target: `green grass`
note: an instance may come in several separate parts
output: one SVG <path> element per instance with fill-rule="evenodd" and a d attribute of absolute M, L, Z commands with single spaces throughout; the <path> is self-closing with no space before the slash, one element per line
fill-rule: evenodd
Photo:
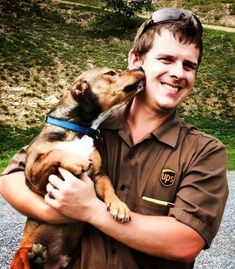
<path fill-rule="evenodd" d="M 39 127 L 35 127 L 31 128 L 23 129 L 3 124 L 0 123 L 0 142 L 1 140 L 0 147 L 0 171 L 1 173 L 12 157 L 18 150 L 32 141 L 35 136 L 37 135 L 40 129 Z"/>
<path fill-rule="evenodd" d="M 112 23 L 102 22 L 102 18 L 94 20 L 95 16 L 99 11 L 90 7 L 61 4 L 54 6 L 50 4 L 49 8 L 34 12 L 21 14 L 16 18 L 0 14 L 0 24 L 3 29 L 0 33 L 0 84 L 1 90 L 0 109 L 2 124 L 0 128 L 0 169 L 1 171 L 17 149 L 30 142 L 37 132 L 41 120 L 51 105 L 45 102 L 47 96 L 55 95 L 59 97 L 65 89 L 79 72 L 92 66 L 107 66 L 119 69 L 127 69 L 127 56 L 132 44 L 135 32 L 142 19 L 134 18 L 123 28 L 122 22 L 112 20 Z M 229 155 L 229 169 L 235 169 L 235 147 L 233 122 L 234 118 L 234 100 L 233 102 L 234 78 L 233 64 L 235 61 L 234 54 L 235 34 L 206 29 L 204 35 L 204 57 L 198 75 L 195 88 L 185 104 L 181 106 L 180 111 L 183 117 L 204 131 L 217 137 L 227 146 Z M 23 87 L 22 91 L 12 91 L 7 89 L 14 86 Z M 97 1 L 82 1 L 92 5 Z M 158 1 L 159 6 L 167 1 Z M 33 101 L 37 106 L 29 105 Z M 11 103 L 17 101 L 17 106 Z M 60 81 L 64 80 L 65 85 Z M 188 4 L 193 2 L 188 0 Z M 206 5 L 206 0 L 202 5 Z"/>
<path fill-rule="evenodd" d="M 231 170 L 235 170 L 235 126 L 234 121 L 230 120 L 224 120 L 211 118 L 199 117 L 192 117 L 188 116 L 184 118 L 186 122 L 187 122 L 195 126 L 206 133 L 211 135 L 215 137 L 221 141 L 226 147 L 227 148 L 228 160 L 228 169 Z"/>
<path fill-rule="evenodd" d="M 204 29 L 204 53 L 194 89 L 189 99 L 183 105 L 185 112 L 189 115 L 197 116 L 197 115 L 227 119 L 230 118 L 230 119 L 234 118 L 235 113 L 234 108 L 234 89 L 235 85 L 234 76 L 234 68 L 235 56 L 234 52 L 235 40 L 235 33 L 229 33 L 208 29 Z M 195 110 L 191 109 L 195 106 Z"/>
<path fill-rule="evenodd" d="M 200 18 L 203 23 L 208 24 L 213 24 L 231 27 L 232 25 L 234 26 L 230 20 L 224 20 L 225 14 L 234 15 L 235 9 L 235 7 L 234 0 L 180 0 L 176 1 L 172 0 L 153 0 L 157 8 L 168 7 L 175 7 L 189 9 L 195 12 Z"/>

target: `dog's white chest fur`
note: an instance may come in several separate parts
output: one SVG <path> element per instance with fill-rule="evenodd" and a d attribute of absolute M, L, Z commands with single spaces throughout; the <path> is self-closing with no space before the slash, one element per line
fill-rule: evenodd
<path fill-rule="evenodd" d="M 86 135 L 85 135 L 81 138 L 76 137 L 74 140 L 70 141 L 59 142 L 56 147 L 58 149 L 81 156 L 85 157 L 89 157 L 89 156 L 92 152 L 94 150 L 94 146 L 93 139 Z"/>

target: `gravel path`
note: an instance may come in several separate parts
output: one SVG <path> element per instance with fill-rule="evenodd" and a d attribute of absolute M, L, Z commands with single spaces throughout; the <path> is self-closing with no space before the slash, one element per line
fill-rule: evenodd
<path fill-rule="evenodd" d="M 235 262 L 234 258 L 235 252 L 235 206 L 234 208 L 235 200 L 235 171 L 229 171 L 228 174 L 230 193 L 228 201 L 226 207 L 222 223 L 219 232 L 217 236 L 214 240 L 211 248 L 207 250 L 202 252 L 197 259 L 195 266 L 195 269 L 235 269 Z M 21 235 L 25 220 L 25 217 L 19 214 L 13 209 L 0 197 L 0 210 L 1 214 L 0 223 L 0 269 L 8 269 L 9 262 L 13 253 L 17 247 L 18 241 Z"/>
<path fill-rule="evenodd" d="M 228 27 L 213 25 L 203 24 L 203 27 L 211 29 L 224 31 L 227 32 L 235 33 L 235 28 L 233 27 Z"/>

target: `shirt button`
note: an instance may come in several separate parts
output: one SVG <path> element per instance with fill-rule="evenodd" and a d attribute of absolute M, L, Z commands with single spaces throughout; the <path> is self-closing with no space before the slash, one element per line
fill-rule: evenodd
<path fill-rule="evenodd" d="M 123 183 L 120 187 L 120 190 L 123 191 L 128 187 L 124 184 Z"/>
<path fill-rule="evenodd" d="M 117 249 L 113 247 L 111 250 L 111 252 L 114 256 L 116 254 L 117 250 Z"/>
<path fill-rule="evenodd" d="M 130 151 L 127 156 L 128 159 L 133 159 L 135 156 L 135 151 Z"/>

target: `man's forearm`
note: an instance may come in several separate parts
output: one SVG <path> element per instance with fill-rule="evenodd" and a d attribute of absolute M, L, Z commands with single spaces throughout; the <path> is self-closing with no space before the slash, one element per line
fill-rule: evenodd
<path fill-rule="evenodd" d="M 134 213 L 131 214 L 132 219 L 130 223 L 121 224 L 114 220 L 106 209 L 105 205 L 99 205 L 103 207 L 102 210 L 98 210 L 92 215 L 94 216 L 87 221 L 102 231 L 106 234 L 127 245 L 133 248 L 146 253 L 164 258 L 188 262 L 193 261 L 204 246 L 205 242 L 199 234 L 191 228 L 179 222 L 172 217 L 168 217 L 146 216 Z"/>
<path fill-rule="evenodd" d="M 22 214 L 37 219 L 52 223 L 65 223 L 71 222 L 73 221 L 61 214 L 56 210 L 48 205 L 44 202 L 44 198 L 36 194 L 30 190 L 27 186 L 25 182 L 25 177 L 24 172 L 17 172 L 4 176 L 0 177 L 0 192 L 7 202 L 11 204 L 14 208 Z"/>

